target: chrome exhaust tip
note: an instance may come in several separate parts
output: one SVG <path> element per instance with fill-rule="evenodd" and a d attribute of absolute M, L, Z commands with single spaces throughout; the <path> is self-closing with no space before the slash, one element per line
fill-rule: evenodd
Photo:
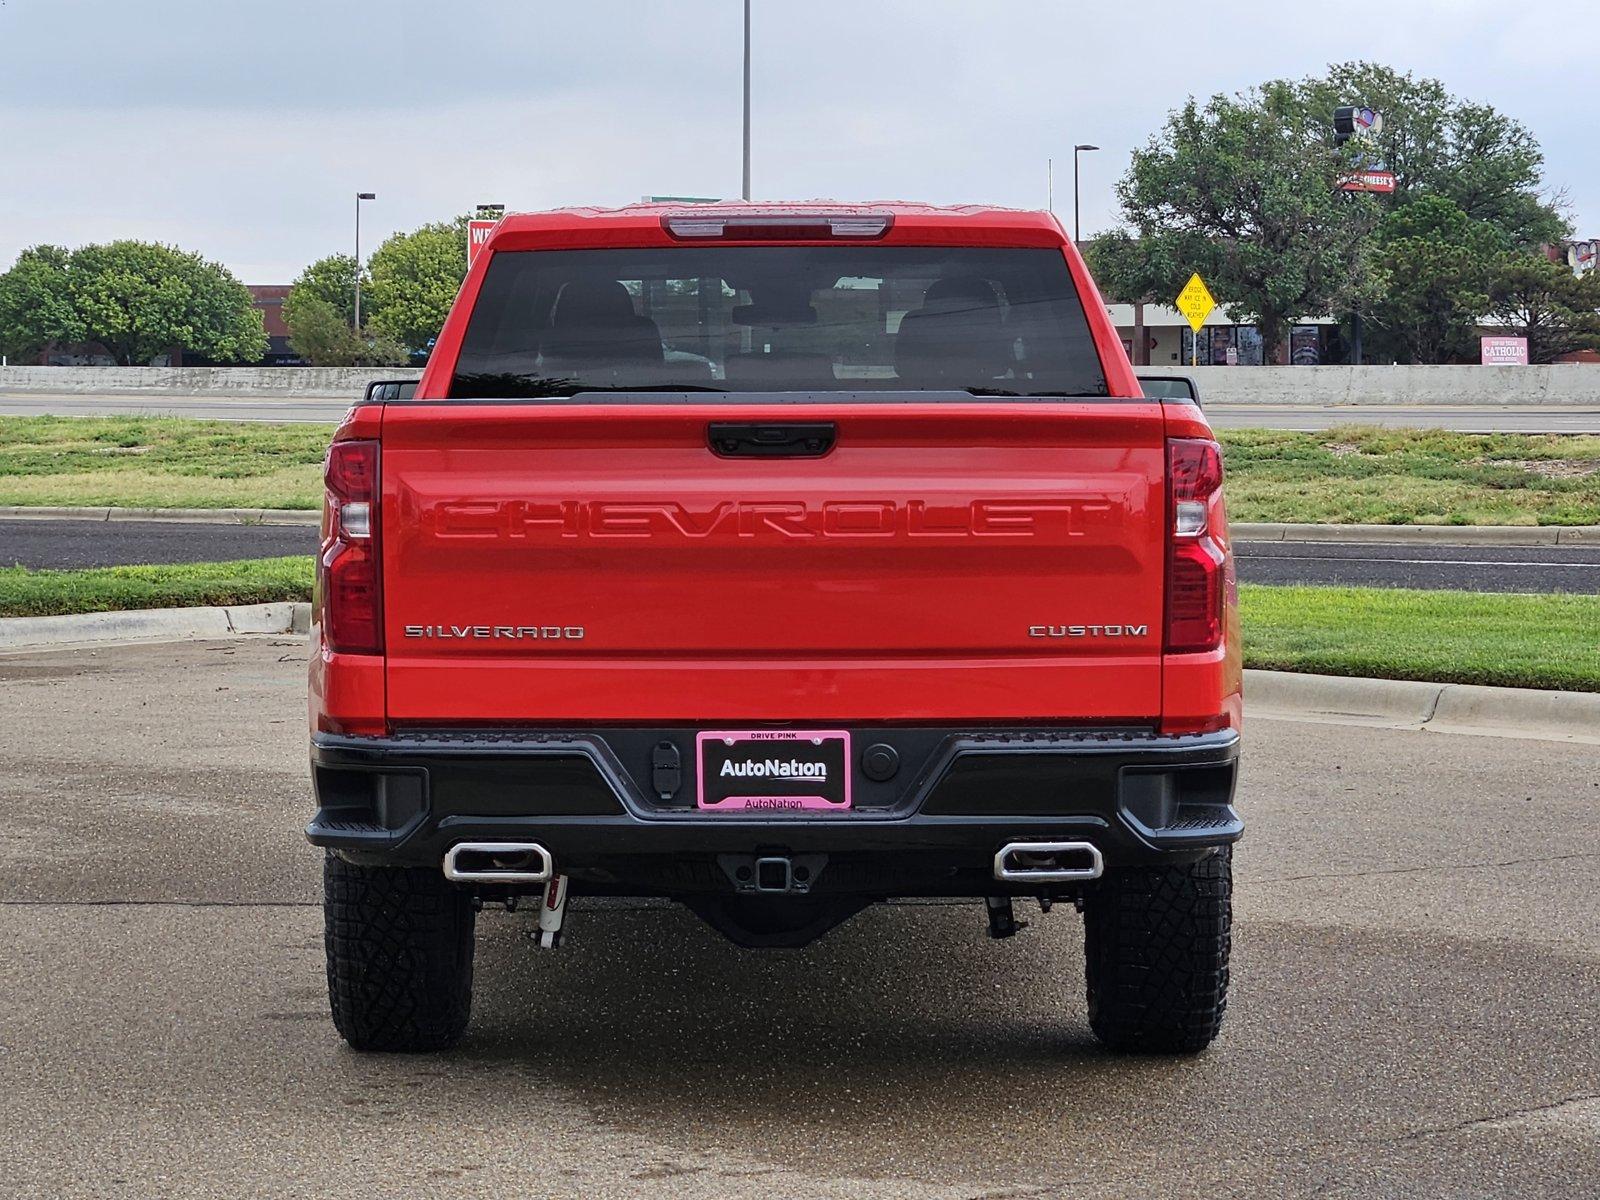
<path fill-rule="evenodd" d="M 481 883 L 546 883 L 554 873 L 553 857 L 547 849 L 537 843 L 505 842 L 469 842 L 456 844 L 449 849 L 443 860 L 443 871 L 446 878 L 456 882 Z"/>
<path fill-rule="evenodd" d="M 1098 848 L 1091 843 L 1078 841 L 1026 842 L 1009 842 L 997 852 L 993 861 L 993 875 L 996 880 L 1015 883 L 1059 882 L 1082 882 L 1099 878 L 1103 871 L 1103 858 Z"/>

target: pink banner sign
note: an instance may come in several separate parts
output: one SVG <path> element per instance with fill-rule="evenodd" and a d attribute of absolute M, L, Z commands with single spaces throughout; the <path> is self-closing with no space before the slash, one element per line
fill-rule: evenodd
<path fill-rule="evenodd" d="M 1523 337 L 1503 336 L 1484 336 L 1480 338 L 1481 346 L 1481 365 L 1528 365 L 1529 361 L 1527 338 Z"/>

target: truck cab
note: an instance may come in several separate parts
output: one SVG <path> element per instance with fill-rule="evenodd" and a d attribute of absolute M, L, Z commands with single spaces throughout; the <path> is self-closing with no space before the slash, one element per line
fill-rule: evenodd
<path fill-rule="evenodd" d="M 1070 901 L 1085 913 L 1090 1026 L 1111 1047 L 1188 1052 L 1210 1043 L 1225 1008 L 1241 698 L 1240 644 L 1219 448 L 1191 398 L 1144 395 L 1079 253 L 1051 214 L 902 204 L 717 205 L 565 210 L 505 217 L 476 258 L 414 395 L 356 404 L 331 445 L 314 609 L 309 731 L 317 809 L 307 836 L 325 852 L 331 1002 L 339 1031 L 358 1048 L 412 1050 L 453 1045 L 468 1025 L 474 916 L 482 907 L 537 907 L 542 943 L 558 944 L 572 896 L 667 896 L 749 948 L 801 946 L 873 903 L 905 895 L 971 898 L 993 937 L 1017 932 L 1016 903 Z"/>

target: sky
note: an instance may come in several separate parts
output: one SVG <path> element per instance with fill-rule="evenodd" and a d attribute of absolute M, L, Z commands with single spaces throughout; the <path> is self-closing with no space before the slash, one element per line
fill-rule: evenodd
<path fill-rule="evenodd" d="M 0 270 L 28 245 L 136 238 L 170 242 L 225 263 L 246 283 L 288 283 L 309 260 L 352 248 L 354 192 L 376 192 L 361 214 L 364 255 L 388 234 L 493 202 L 518 210 L 637 201 L 642 195 L 739 195 L 742 8 L 739 0 L 507 0 L 475 6 L 383 0 L 0 0 Z M 1071 225 L 1073 144 L 1103 147 L 1082 157 L 1081 206 L 1084 235 L 1117 224 L 1114 185 L 1130 156 L 1187 96 L 1236 91 L 1267 78 L 1316 74 L 1330 62 L 1364 57 L 1442 80 L 1456 95 L 1490 103 L 1525 123 L 1544 145 L 1547 187 L 1565 190 L 1578 235 L 1600 237 L 1600 160 L 1593 125 L 1595 0 L 1388 0 L 1087 3 L 1039 0 L 753 0 L 753 189 L 756 199 L 905 199 L 1044 208 L 1053 157 L 1055 210 Z"/>

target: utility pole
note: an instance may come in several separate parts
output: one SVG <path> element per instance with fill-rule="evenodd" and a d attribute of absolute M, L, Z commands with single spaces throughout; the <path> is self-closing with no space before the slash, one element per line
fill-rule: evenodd
<path fill-rule="evenodd" d="M 742 196 L 745 201 L 750 201 L 752 192 L 751 181 L 751 0 L 744 0 L 743 96 L 743 165 Z"/>
<path fill-rule="evenodd" d="M 1074 222 L 1074 240 L 1075 246 L 1081 239 L 1079 192 L 1079 156 L 1081 152 L 1091 152 L 1100 149 L 1097 145 L 1079 144 L 1074 146 L 1073 167 L 1073 200 Z"/>
<path fill-rule="evenodd" d="M 355 199 L 355 267 L 353 329 L 359 336 L 361 329 L 360 309 L 361 291 L 360 285 L 362 268 L 360 240 L 360 218 L 362 201 L 375 199 L 375 193 L 365 192 L 357 192 Z"/>
<path fill-rule="evenodd" d="M 1047 158 L 1047 211 L 1053 214 L 1053 158 Z"/>

